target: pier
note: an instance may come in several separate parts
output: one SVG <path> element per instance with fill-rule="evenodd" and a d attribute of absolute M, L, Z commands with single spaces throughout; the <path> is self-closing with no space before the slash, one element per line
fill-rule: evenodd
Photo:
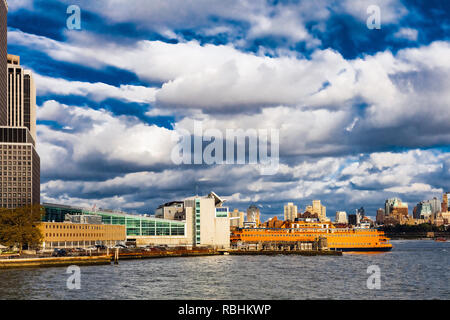
<path fill-rule="evenodd" d="M 101 256 L 86 256 L 64 257 L 31 258 L 22 258 L 4 259 L 0 259 L 0 269 L 16 268 L 39 267 L 59 267 L 72 265 L 76 265 L 80 266 L 85 265 L 106 265 L 111 263 L 111 258 L 106 255 Z"/>

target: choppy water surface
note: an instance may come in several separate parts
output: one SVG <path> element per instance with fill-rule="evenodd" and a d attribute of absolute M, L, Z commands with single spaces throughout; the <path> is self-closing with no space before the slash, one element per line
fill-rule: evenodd
<path fill-rule="evenodd" d="M 0 299 L 450 299 L 449 264 L 450 242 L 436 242 L 429 240 L 409 240 L 407 241 L 392 241 L 394 248 L 391 252 L 376 254 L 345 254 L 341 256 L 237 256 L 223 256 L 172 258 L 126 261 L 121 261 L 119 265 L 81 267 L 81 290 L 67 290 L 66 282 L 69 276 L 66 272 L 66 268 L 55 268 L 0 270 Z M 381 290 L 367 290 L 367 268 L 371 265 L 379 265 L 381 272 Z"/>

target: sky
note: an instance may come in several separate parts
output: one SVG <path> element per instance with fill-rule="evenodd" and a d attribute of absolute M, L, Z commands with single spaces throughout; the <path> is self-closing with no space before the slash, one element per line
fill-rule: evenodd
<path fill-rule="evenodd" d="M 327 216 L 333 218 L 337 209 L 352 213 L 363 205 L 368 216 L 375 216 L 376 209 L 384 206 L 385 199 L 396 196 L 408 203 L 410 211 L 419 201 L 441 196 L 450 186 L 450 2 L 437 0 L 321 0 L 315 1 L 285 0 L 153 0 L 55 1 L 8 0 L 8 52 L 20 56 L 22 65 L 33 72 L 37 90 L 37 149 L 41 159 L 41 201 L 80 206 L 116 209 L 138 213 L 152 213 L 159 204 L 213 191 L 226 199 L 229 207 L 244 210 L 251 204 L 259 205 L 263 219 L 276 215 L 282 217 L 284 203 L 294 202 L 301 212 L 314 199 L 320 199 L 327 208 Z M 262 175 L 257 166 L 248 164 L 174 164 L 171 155 L 181 131 L 192 130 L 194 122 L 201 122 L 205 129 L 279 130 L 279 169 L 275 175 Z M 80 29 L 69 29 L 67 8 L 76 4 L 80 9 Z M 373 12 L 366 11 L 373 4 L 380 9 L 380 29 L 368 28 L 367 22 Z"/>

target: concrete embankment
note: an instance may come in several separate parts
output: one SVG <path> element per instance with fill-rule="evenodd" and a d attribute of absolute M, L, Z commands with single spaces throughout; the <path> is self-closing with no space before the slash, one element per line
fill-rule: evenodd
<path fill-rule="evenodd" d="M 205 256 L 218 255 L 222 253 L 212 250 L 207 251 L 173 251 L 151 252 L 141 252 L 119 253 L 119 260 L 136 259 L 149 259 L 155 258 L 178 257 L 184 257 Z M 114 258 L 114 256 L 112 253 L 111 257 Z"/>
<path fill-rule="evenodd" d="M 341 256 L 343 252 L 337 251 L 331 251 L 325 250 L 321 251 L 315 250 L 284 250 L 286 251 L 278 250 L 229 250 L 224 252 L 224 254 L 237 255 L 294 255 L 313 256 L 322 255 L 337 256 Z"/>
<path fill-rule="evenodd" d="M 0 259 L 0 269 L 11 268 L 41 267 L 54 267 L 74 265 L 105 265 L 111 263 L 111 257 L 106 255 L 102 256 L 92 256 L 70 257 L 59 257 L 37 258 L 24 258 L 4 259 Z"/>

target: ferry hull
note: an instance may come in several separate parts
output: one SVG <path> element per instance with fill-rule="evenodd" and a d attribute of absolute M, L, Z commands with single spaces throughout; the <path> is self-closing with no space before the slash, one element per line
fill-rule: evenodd
<path fill-rule="evenodd" d="M 347 252 L 387 252 L 393 249 L 391 248 L 393 247 L 378 247 L 366 248 L 356 247 L 354 248 L 331 248 L 329 249 L 338 251 Z"/>

